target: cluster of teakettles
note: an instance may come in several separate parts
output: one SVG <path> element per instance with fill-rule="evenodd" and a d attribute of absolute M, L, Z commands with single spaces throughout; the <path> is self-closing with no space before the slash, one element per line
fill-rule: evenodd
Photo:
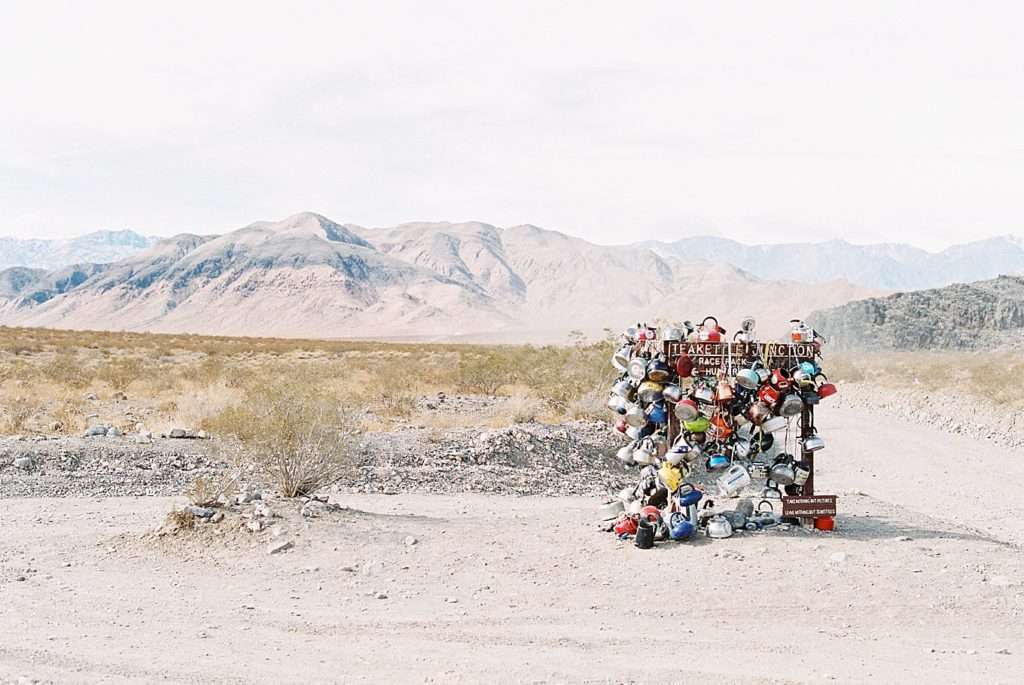
<path fill-rule="evenodd" d="M 619 535 L 637 535 L 637 546 L 645 546 L 648 538 L 686 539 L 701 531 L 712 537 L 727 537 L 738 527 L 752 531 L 778 521 L 775 511 L 783 495 L 800 495 L 812 471 L 809 464 L 795 456 L 824 449 L 824 442 L 811 425 L 799 425 L 814 413 L 803 411 L 838 391 L 820 369 L 822 339 L 802 321 L 793 320 L 788 342 L 803 343 L 815 354 L 781 362 L 777 356 L 755 355 L 726 359 L 714 372 L 684 354 L 670 360 L 665 357 L 665 341 L 712 343 L 727 342 L 726 333 L 714 317 L 707 317 L 701 324 L 657 329 L 643 325 L 627 329 L 611 361 L 621 375 L 611 389 L 607 407 L 618 415 L 614 430 L 629 441 L 616 452 L 622 463 L 639 467 L 639 481 L 621 492 L 619 499 L 606 505 L 605 517 Z M 711 475 L 722 497 L 734 498 L 753 485 L 754 479 L 764 479 L 757 507 L 744 505 L 735 512 L 719 512 L 706 501 L 700 505 L 702 491 L 688 481 L 698 468 Z M 746 319 L 731 342 L 756 343 L 753 319 Z M 677 435 L 669 442 L 669 425 L 673 417 L 678 423 Z M 764 351 L 764 345 L 746 345 L 738 348 Z"/>

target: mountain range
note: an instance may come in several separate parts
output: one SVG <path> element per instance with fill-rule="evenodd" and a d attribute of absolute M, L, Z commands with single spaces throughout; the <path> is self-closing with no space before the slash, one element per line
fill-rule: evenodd
<path fill-rule="evenodd" d="M 856 301 L 809 315 L 808 322 L 828 339 L 831 348 L 839 349 L 978 350 L 1024 347 L 1024 277 L 1001 276 L 994 279 L 967 284 L 954 284 L 942 288 L 914 291 Z"/>
<path fill-rule="evenodd" d="M 412 223 L 390 228 L 369 228 L 339 223 L 306 211 L 277 222 L 258 222 L 219 236 L 178 235 L 111 263 L 84 262 L 50 270 L 19 267 L 0 272 L 0 324 L 74 328 L 280 336 L 562 342 L 571 329 L 593 336 L 640 321 L 699 319 L 713 312 L 728 328 L 746 314 L 757 314 L 766 334 L 780 334 L 789 319 L 880 292 L 840 280 L 812 285 L 796 279 L 763 279 L 725 262 L 667 256 L 641 246 L 604 246 L 531 225 L 502 228 L 483 223 Z"/>
<path fill-rule="evenodd" d="M 726 262 L 764 279 L 792 279 L 815 283 L 844 279 L 861 286 L 883 290 L 912 290 L 941 287 L 954 283 L 990 279 L 1002 274 L 1024 274 L 1024 240 L 1015 236 L 1002 236 L 957 245 L 935 253 L 904 244 L 889 243 L 869 245 L 855 245 L 841 240 L 813 243 L 747 245 L 718 237 L 691 237 L 672 242 L 647 241 L 639 244 L 661 255 L 690 259 L 703 259 Z"/>
<path fill-rule="evenodd" d="M 58 269 L 75 263 L 109 263 L 122 259 L 151 246 L 156 241 L 130 230 L 103 230 L 68 239 L 34 239 L 0 238 L 0 269 L 10 267 L 25 267 L 45 269 Z"/>

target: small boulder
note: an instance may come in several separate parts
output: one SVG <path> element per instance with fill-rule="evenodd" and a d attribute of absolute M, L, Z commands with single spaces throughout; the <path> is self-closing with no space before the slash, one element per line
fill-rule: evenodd
<path fill-rule="evenodd" d="M 169 438 L 179 439 L 183 439 L 188 437 L 188 433 L 185 429 L 177 428 L 173 428 L 168 435 Z"/>
<path fill-rule="evenodd" d="M 88 427 L 82 437 L 99 437 L 106 436 L 109 430 L 107 426 L 102 424 L 95 424 Z"/>
<path fill-rule="evenodd" d="M 22 456 L 20 457 L 16 457 L 12 462 L 14 467 L 26 471 L 30 471 L 34 465 L 34 459 L 30 456 Z"/>
<path fill-rule="evenodd" d="M 126 393 L 118 391 L 113 394 L 113 399 L 116 401 L 124 401 L 128 399 Z"/>
<path fill-rule="evenodd" d="M 275 554 L 283 552 L 294 546 L 293 540 L 275 540 L 268 544 L 267 550 L 269 554 Z"/>

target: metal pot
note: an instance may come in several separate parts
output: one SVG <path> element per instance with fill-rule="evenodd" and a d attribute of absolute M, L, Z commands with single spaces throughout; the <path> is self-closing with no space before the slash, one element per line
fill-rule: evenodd
<path fill-rule="evenodd" d="M 680 378 L 688 378 L 692 375 L 694 364 L 691 358 L 687 354 L 682 354 L 677 358 L 676 369 L 677 373 Z"/>
<path fill-rule="evenodd" d="M 669 535 L 672 540 L 679 541 L 685 540 L 691 537 L 696 531 L 696 527 L 688 519 L 686 515 L 681 512 L 675 512 L 670 516 L 669 531 Z"/>
<path fill-rule="evenodd" d="M 722 338 L 722 330 L 716 318 L 712 316 L 707 316 L 697 330 L 698 334 L 698 340 L 702 342 L 720 342 Z"/>
<path fill-rule="evenodd" d="M 760 388 L 757 394 L 758 399 L 763 403 L 771 407 L 775 406 L 780 396 L 779 390 L 771 385 L 765 385 Z"/>
<path fill-rule="evenodd" d="M 756 390 L 762 382 L 758 374 L 754 369 L 749 368 L 747 369 L 742 369 L 736 373 L 736 381 L 739 386 L 749 390 Z"/>
<path fill-rule="evenodd" d="M 722 378 L 718 382 L 716 387 L 715 396 L 716 401 L 721 402 L 730 402 L 734 397 L 734 392 L 732 387 L 726 379 Z"/>
<path fill-rule="evenodd" d="M 694 390 L 693 396 L 698 402 L 707 403 L 713 403 L 715 399 L 715 391 L 709 386 L 702 384 Z"/>
<path fill-rule="evenodd" d="M 647 380 L 641 383 L 637 389 L 636 394 L 638 400 L 645 405 L 653 403 L 661 399 L 663 395 L 664 386 L 659 383 Z"/>
<path fill-rule="evenodd" d="M 654 547 L 655 530 L 655 526 L 642 518 L 638 522 L 638 526 L 636 531 L 634 543 L 637 548 L 644 549 L 650 549 Z"/>
<path fill-rule="evenodd" d="M 674 413 L 679 420 L 684 422 L 693 420 L 698 417 L 699 411 L 696 402 L 688 398 L 677 402 L 674 408 Z"/>
<path fill-rule="evenodd" d="M 719 539 L 728 538 L 733 534 L 733 530 L 732 526 L 728 520 L 720 514 L 714 516 L 708 521 L 707 526 L 706 533 L 708 537 Z"/>
<path fill-rule="evenodd" d="M 664 404 L 665 403 L 657 402 L 650 405 L 646 415 L 649 421 L 657 425 L 667 424 L 668 416 L 667 410 Z"/>
<path fill-rule="evenodd" d="M 819 451 L 825 447 L 825 441 L 819 436 L 813 435 L 803 439 L 801 444 L 804 451 L 813 452 Z"/>
<path fill-rule="evenodd" d="M 766 420 L 770 418 L 772 414 L 770 407 L 764 403 L 759 401 L 751 405 L 747 412 L 747 416 L 754 425 L 760 425 Z"/>
<path fill-rule="evenodd" d="M 671 376 L 671 372 L 664 360 L 659 358 L 651 360 L 647 365 L 646 372 L 647 379 L 659 383 L 667 382 Z"/>
<path fill-rule="evenodd" d="M 732 454 L 734 458 L 745 459 L 750 456 L 750 455 L 753 450 L 751 442 L 748 438 L 737 438 L 732 445 Z"/>
<path fill-rule="evenodd" d="M 679 402 L 683 397 L 683 390 L 678 384 L 669 384 L 663 385 L 662 396 L 664 400 L 673 404 Z"/>
<path fill-rule="evenodd" d="M 819 374 L 815 377 L 815 381 L 820 383 L 817 389 L 817 392 L 822 399 L 838 393 L 838 389 L 834 384 L 830 383 L 824 374 Z"/>
<path fill-rule="evenodd" d="M 641 465 L 649 465 L 654 463 L 655 459 L 655 450 L 653 444 L 649 439 L 643 439 L 632 452 L 632 457 L 634 462 Z"/>
<path fill-rule="evenodd" d="M 625 414 L 626 421 L 631 426 L 638 428 L 642 427 L 647 423 L 647 419 L 644 410 L 639 406 L 635 404 L 631 404 Z"/>
<path fill-rule="evenodd" d="M 713 417 L 710 421 L 710 425 L 708 431 L 709 435 L 713 440 L 720 441 L 724 441 L 732 434 L 733 430 L 724 417 L 720 414 Z"/>
<path fill-rule="evenodd" d="M 663 341 L 681 341 L 683 338 L 683 332 L 681 329 L 673 327 L 663 329 L 662 336 Z"/>
<path fill-rule="evenodd" d="M 684 429 L 692 433 L 703 433 L 707 431 L 710 425 L 710 423 L 707 417 L 700 415 L 691 420 L 683 422 Z"/>
<path fill-rule="evenodd" d="M 612 393 L 609 398 L 607 404 L 608 408 L 621 415 L 625 415 L 629 408 L 630 404 L 627 400 L 620 396 Z"/>
<path fill-rule="evenodd" d="M 678 465 L 687 461 L 687 457 L 690 450 L 689 446 L 684 444 L 677 444 L 670 449 L 666 454 L 666 458 L 669 463 L 674 465 Z"/>
<path fill-rule="evenodd" d="M 685 483 L 680 486 L 678 493 L 677 500 L 681 507 L 695 506 L 703 497 L 703 492 L 696 488 L 691 483 Z"/>
<path fill-rule="evenodd" d="M 637 445 L 634 442 L 619 449 L 616 454 L 617 458 L 625 465 L 633 465 L 635 462 L 633 455 Z"/>
<path fill-rule="evenodd" d="M 793 483 L 795 479 L 795 475 L 792 457 L 786 454 L 778 456 L 768 471 L 768 478 L 775 483 L 779 485 L 788 485 Z"/>
<path fill-rule="evenodd" d="M 797 486 L 803 486 L 807 481 L 811 472 L 810 463 L 805 461 L 799 461 L 794 464 L 794 479 L 793 484 Z"/>
<path fill-rule="evenodd" d="M 635 393 L 635 389 L 632 383 L 627 379 L 623 378 L 615 383 L 612 388 L 612 393 L 624 398 L 630 400 Z"/>
<path fill-rule="evenodd" d="M 783 397 L 778 405 L 777 410 L 780 416 L 787 417 L 793 417 L 799 415 L 803 410 L 804 403 L 800 396 L 792 392 Z"/>
<path fill-rule="evenodd" d="M 633 440 L 637 440 L 640 436 L 640 427 L 630 425 L 625 432 L 625 435 L 629 438 Z"/>
<path fill-rule="evenodd" d="M 714 472 L 721 471 L 729 467 L 731 460 L 726 455 L 718 453 L 719 454 L 713 454 L 706 459 L 705 464 L 706 470 L 709 472 Z"/>
<path fill-rule="evenodd" d="M 620 372 L 625 372 L 629 363 L 632 353 L 632 346 L 629 344 L 625 344 L 620 347 L 613 355 L 611 359 L 612 366 Z"/>
<path fill-rule="evenodd" d="M 641 381 L 645 379 L 647 371 L 647 365 L 649 361 L 647 358 L 639 356 L 631 359 L 627 366 L 627 371 L 629 376 L 637 381 Z"/>

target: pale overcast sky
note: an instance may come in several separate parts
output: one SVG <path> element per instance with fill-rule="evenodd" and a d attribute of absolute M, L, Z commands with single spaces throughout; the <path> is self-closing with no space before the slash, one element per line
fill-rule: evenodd
<path fill-rule="evenodd" d="M 52 237 L 125 226 L 150 234 L 222 231 L 308 209 L 341 221 L 377 226 L 416 220 L 480 220 L 501 225 L 533 223 L 606 243 L 717 233 L 749 242 L 844 238 L 853 242 L 906 241 L 932 248 L 992 234 L 1024 234 L 1024 11 L 1019 3 L 770 2 L 489 2 L 175 3 L 58 3 L 0 1 L 0 235 Z"/>

